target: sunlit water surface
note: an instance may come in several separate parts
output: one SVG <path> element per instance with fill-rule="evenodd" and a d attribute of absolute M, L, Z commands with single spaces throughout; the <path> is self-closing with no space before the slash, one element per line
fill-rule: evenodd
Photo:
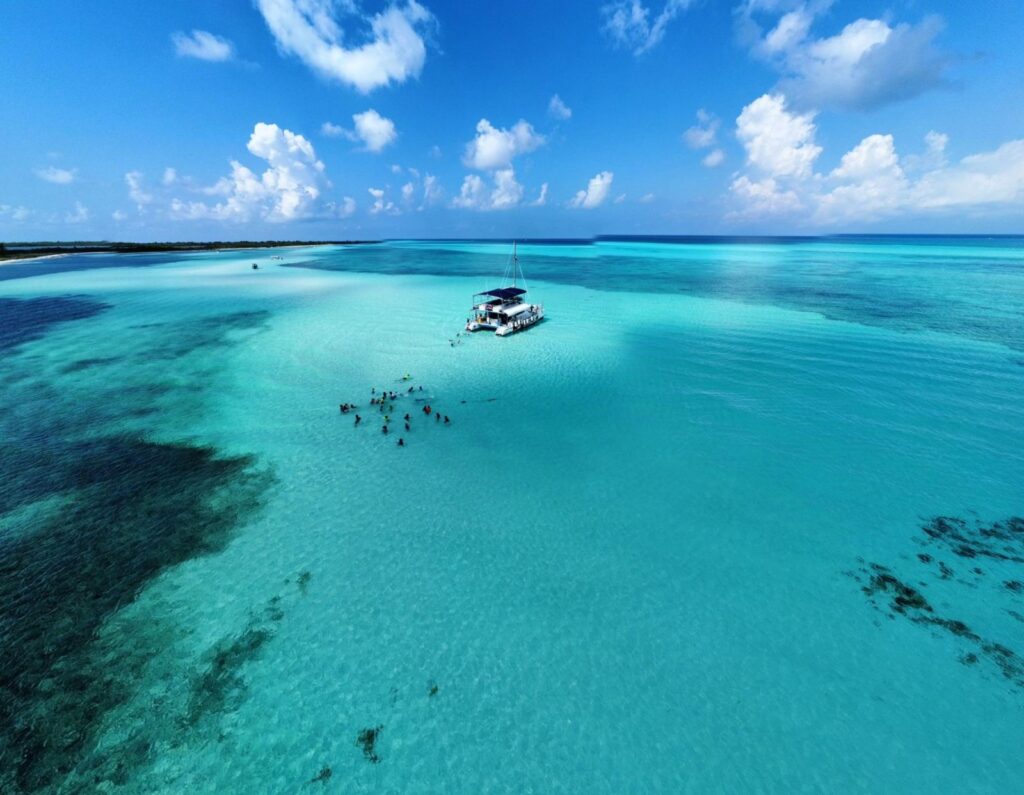
<path fill-rule="evenodd" d="M 472 295 L 504 268 L 508 246 L 490 243 L 412 243 L 263 251 L 139 257 L 77 256 L 0 269 L 0 791 L 265 792 L 1014 791 L 1024 771 L 1024 477 L 1024 240 L 894 239 L 756 243 L 616 241 L 519 247 L 533 299 L 544 303 L 549 319 L 526 334 L 458 336 Z M 400 392 L 386 436 L 370 388 Z M 337 410 L 340 402 L 358 403 L 362 426 Z M 452 420 L 448 426 L 421 411 L 426 402 Z"/>

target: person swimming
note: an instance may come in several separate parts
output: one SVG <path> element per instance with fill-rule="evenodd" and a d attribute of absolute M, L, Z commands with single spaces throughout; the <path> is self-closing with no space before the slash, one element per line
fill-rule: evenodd
<path fill-rule="evenodd" d="M 360 415 L 356 414 L 355 417 L 354 425 L 358 426 L 361 423 L 362 419 Z"/>
<path fill-rule="evenodd" d="M 411 419 L 410 415 L 407 412 L 404 416 L 404 420 L 408 423 Z"/>
<path fill-rule="evenodd" d="M 382 434 L 387 435 L 389 431 L 388 427 L 386 424 L 382 426 Z"/>
<path fill-rule="evenodd" d="M 435 414 L 435 416 L 436 422 L 440 422 L 441 418 L 441 414 L 439 413 Z"/>
<path fill-rule="evenodd" d="M 407 422 L 405 422 L 405 429 L 407 432 L 411 430 L 410 424 Z"/>
<path fill-rule="evenodd" d="M 432 409 L 430 405 L 428 404 L 424 406 L 423 411 L 428 416 L 432 413 Z"/>
<path fill-rule="evenodd" d="M 444 417 L 444 424 L 450 424 L 450 419 L 447 414 Z"/>
<path fill-rule="evenodd" d="M 404 447 L 405 445 L 404 438 L 400 438 L 398 441 L 397 445 L 400 447 Z"/>

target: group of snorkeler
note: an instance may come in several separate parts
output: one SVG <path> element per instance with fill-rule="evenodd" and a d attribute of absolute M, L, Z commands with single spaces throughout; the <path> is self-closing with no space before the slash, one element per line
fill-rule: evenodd
<path fill-rule="evenodd" d="M 379 413 L 383 414 L 382 434 L 387 436 L 390 432 L 389 425 L 395 402 L 402 396 L 424 391 L 422 386 L 415 387 L 410 385 L 405 393 L 397 393 L 392 390 L 382 390 L 379 395 L 375 387 L 371 387 L 371 405 L 378 407 Z M 423 406 L 423 413 L 427 416 L 434 414 L 436 423 L 451 424 L 450 416 L 435 413 L 430 403 Z M 340 414 L 348 414 L 354 412 L 358 408 L 356 404 L 346 402 L 339 404 Z M 411 415 L 407 412 L 403 418 L 405 431 L 411 431 Z M 354 418 L 354 426 L 359 426 L 364 418 L 356 412 Z M 400 448 L 406 446 L 404 437 L 399 437 L 397 444 Z M 406 381 L 411 380 L 411 376 L 407 373 L 401 380 Z"/>

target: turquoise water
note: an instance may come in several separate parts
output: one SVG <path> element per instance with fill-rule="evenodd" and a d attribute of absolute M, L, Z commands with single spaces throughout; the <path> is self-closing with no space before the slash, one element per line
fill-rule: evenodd
<path fill-rule="evenodd" d="M 507 245 L 472 242 L 411 242 L 288 250 L 159 257 L 77 256 L 0 269 L 0 791 L 267 792 L 1014 791 L 1024 773 L 1024 521 L 1024 262 L 1024 239 L 889 238 L 739 242 L 605 241 L 519 247 L 534 300 L 544 302 L 549 319 L 524 335 L 457 337 L 472 294 L 505 265 Z M 393 414 L 411 413 L 411 428 L 383 436 L 369 389 L 405 391 Z M 359 403 L 363 426 L 337 411 L 342 401 Z M 449 426 L 425 417 L 420 399 L 452 418 Z"/>

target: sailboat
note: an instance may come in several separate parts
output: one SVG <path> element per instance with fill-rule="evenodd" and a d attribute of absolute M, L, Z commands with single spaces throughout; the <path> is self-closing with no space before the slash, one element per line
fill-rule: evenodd
<path fill-rule="evenodd" d="M 526 329 L 540 322 L 544 317 L 544 305 L 528 303 L 526 286 L 518 286 L 519 280 L 525 285 L 517 255 L 517 244 L 513 242 L 512 255 L 500 287 L 478 293 L 473 296 L 472 316 L 466 321 L 466 331 L 493 331 L 498 336 L 506 336 Z"/>

